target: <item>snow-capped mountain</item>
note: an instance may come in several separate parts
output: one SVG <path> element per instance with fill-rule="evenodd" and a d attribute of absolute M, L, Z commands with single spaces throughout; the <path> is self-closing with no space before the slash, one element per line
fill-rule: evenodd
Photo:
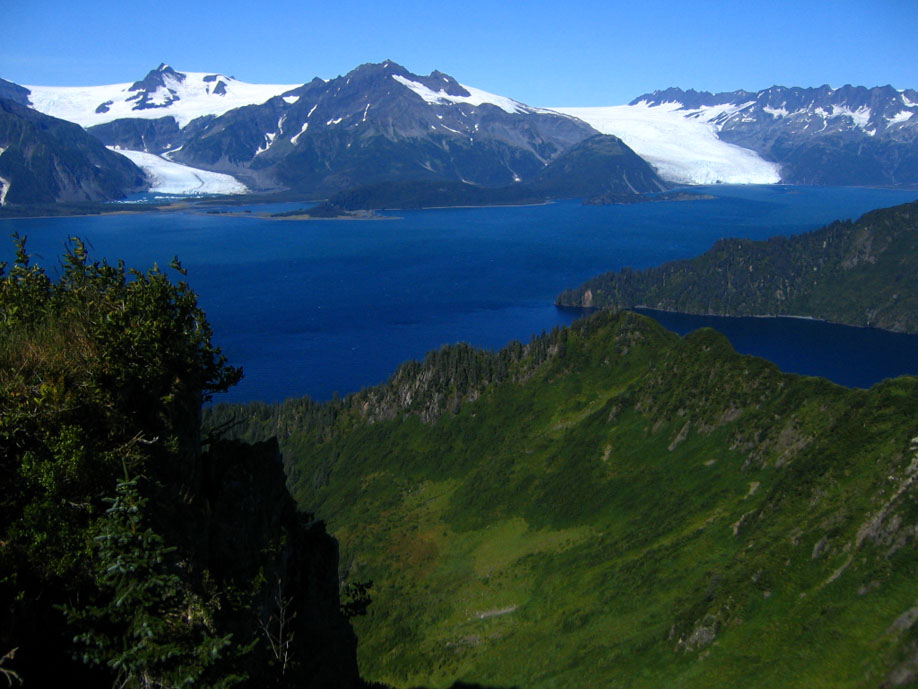
<path fill-rule="evenodd" d="M 86 128 L 125 118 L 136 118 L 150 120 L 172 117 L 180 129 L 198 117 L 218 116 L 238 107 L 260 103 L 300 85 L 250 84 L 216 73 L 178 72 L 166 64 L 161 64 L 140 81 L 88 87 L 25 86 L 31 105 L 40 112 L 76 123 Z"/>
<path fill-rule="evenodd" d="M 392 61 L 362 65 L 343 76 L 296 85 L 252 85 L 218 73 L 178 72 L 164 63 L 137 82 L 84 88 L 22 87 L 0 80 L 0 98 L 28 104 L 38 111 L 75 122 L 111 148 L 131 155 L 147 172 L 173 190 L 183 178 L 198 189 L 293 190 L 318 197 L 361 185 L 400 180 L 445 180 L 489 186 L 537 182 L 549 163 L 598 132 L 619 137 L 668 181 L 685 184 L 737 183 L 876 184 L 918 183 L 918 90 L 899 91 L 891 87 L 789 88 L 777 86 L 757 92 L 708 93 L 674 88 L 642 95 L 627 105 L 598 108 L 537 108 L 463 84 L 439 71 L 417 76 Z M 209 177 L 206 172 L 234 176 L 239 184 L 225 177 Z"/>
<path fill-rule="evenodd" d="M 379 64 L 366 64 L 330 81 L 317 78 L 297 88 L 287 89 L 261 103 L 247 105 L 216 116 L 150 119 L 150 107 L 142 111 L 147 120 L 131 116 L 89 127 L 89 131 L 111 146 L 160 154 L 175 162 L 236 176 L 253 189 L 287 188 L 312 194 L 327 194 L 358 185 L 397 179 L 443 179 L 495 186 L 532 179 L 553 159 L 573 145 L 597 133 L 590 126 L 577 119 L 463 85 L 450 76 L 436 71 L 427 76 L 416 75 L 390 60 Z M 163 103 L 167 100 L 157 79 L 138 93 L 153 93 Z M 174 78 L 165 73 L 162 81 L 173 84 Z M 180 108 L 183 98 L 167 105 Z"/>
<path fill-rule="evenodd" d="M 899 91 L 891 87 L 791 88 L 776 86 L 757 92 L 739 91 L 715 94 L 673 88 L 640 96 L 625 107 L 563 110 L 584 119 L 602 131 L 616 134 L 654 165 L 663 177 L 676 181 L 700 182 L 709 170 L 721 181 L 738 181 L 730 174 L 737 173 L 747 181 L 768 181 L 768 175 L 780 174 L 780 181 L 805 184 L 898 184 L 918 181 L 918 91 Z"/>
<path fill-rule="evenodd" d="M 437 70 L 426 76 L 416 75 L 390 60 L 379 64 L 366 64 L 328 82 L 317 78 L 300 86 L 247 84 L 219 74 L 183 73 L 162 64 L 138 82 L 87 88 L 27 87 L 24 91 L 33 108 L 78 122 L 107 146 L 126 155 L 143 167 L 149 178 L 174 190 L 178 179 L 187 179 L 196 189 L 241 188 L 222 178 L 208 177 L 203 171 L 233 176 L 252 190 L 288 189 L 317 196 L 367 184 L 403 180 L 454 181 L 496 187 L 518 183 L 542 183 L 547 164 L 599 132 L 579 119 L 464 85 Z M 603 178 L 590 184 L 604 188 L 654 192 L 662 186 L 660 179 L 623 145 L 591 146 L 588 157 Z"/>

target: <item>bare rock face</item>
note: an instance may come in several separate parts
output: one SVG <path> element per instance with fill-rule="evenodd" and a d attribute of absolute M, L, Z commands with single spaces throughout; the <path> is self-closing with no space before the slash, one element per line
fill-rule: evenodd
<path fill-rule="evenodd" d="M 17 102 L 0 98 L 0 177 L 4 180 L 0 194 L 0 205 L 38 203 L 104 201 L 123 198 L 126 194 L 148 188 L 144 173 L 125 157 L 108 150 L 95 138 L 85 132 L 80 126 L 42 114 Z"/>

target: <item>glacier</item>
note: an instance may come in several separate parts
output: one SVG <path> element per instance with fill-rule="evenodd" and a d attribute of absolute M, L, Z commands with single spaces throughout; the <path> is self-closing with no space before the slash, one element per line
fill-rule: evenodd
<path fill-rule="evenodd" d="M 39 112 L 88 127 L 124 118 L 155 119 L 171 115 L 182 128 L 198 117 L 209 115 L 219 116 L 235 108 L 261 103 L 299 87 L 301 84 L 251 84 L 218 74 L 199 72 L 183 72 L 184 80 L 163 76 L 168 89 L 159 88 L 152 95 L 154 104 L 169 103 L 160 107 L 134 109 L 136 103 L 129 99 L 138 93 L 129 91 L 134 82 L 85 87 L 26 86 L 31 92 L 29 98 L 34 108 Z M 225 89 L 222 93 L 216 93 L 211 84 L 223 82 Z"/>
<path fill-rule="evenodd" d="M 146 173 L 152 184 L 150 192 L 181 195 L 211 195 L 242 194 L 248 191 L 246 186 L 230 175 L 197 169 L 167 160 L 155 154 L 109 147 L 109 149 L 126 157 Z"/>
<path fill-rule="evenodd" d="M 678 103 L 667 103 L 653 107 L 643 101 L 633 105 L 598 107 L 557 107 L 552 110 L 581 119 L 603 134 L 611 134 L 619 137 L 640 156 L 649 162 L 663 179 L 680 184 L 774 184 L 780 182 L 780 165 L 761 158 L 755 151 L 719 140 L 717 122 L 744 107 L 735 105 L 715 106 L 687 111 Z"/>

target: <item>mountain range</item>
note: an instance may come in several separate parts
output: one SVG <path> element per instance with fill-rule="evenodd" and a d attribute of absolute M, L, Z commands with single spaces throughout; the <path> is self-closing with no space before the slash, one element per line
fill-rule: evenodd
<path fill-rule="evenodd" d="M 250 84 L 219 73 L 180 72 L 163 63 L 138 81 L 95 87 L 20 86 L 0 79 L 0 97 L 43 114 L 77 123 L 109 148 L 126 151 L 147 171 L 147 188 L 166 190 L 161 180 L 185 173 L 197 192 L 286 191 L 307 198 L 321 198 L 369 185 L 435 182 L 489 189 L 541 184 L 550 163 L 599 133 L 621 138 L 621 144 L 653 166 L 649 174 L 615 169 L 616 156 L 600 195 L 622 188 L 633 194 L 658 191 L 667 184 L 764 183 L 896 185 L 918 183 L 918 92 L 885 87 L 799 88 L 773 87 L 757 92 L 708 93 L 673 88 L 644 94 L 627 105 L 599 108 L 537 108 L 465 85 L 438 70 L 422 77 L 389 60 L 376 64 L 365 64 L 332 80 L 315 79 L 302 85 Z M 5 200 L 71 198 L 47 179 L 41 192 L 9 194 L 13 181 L 7 177 Z M 558 198 L 597 195 L 576 181 L 550 191 Z M 196 169 L 233 176 L 202 186 Z M 133 181 L 93 198 L 108 199 L 137 189 Z M 508 198 L 527 196 L 529 192 L 503 191 Z M 10 142 L 0 138 L 0 148 L 10 150 Z"/>
<path fill-rule="evenodd" d="M 664 178 L 683 183 L 702 183 L 740 181 L 777 182 L 810 185 L 880 185 L 915 184 L 918 174 L 918 90 L 898 90 L 890 86 L 869 88 L 847 85 L 836 90 L 826 85 L 816 88 L 792 88 L 776 86 L 756 92 L 742 91 L 714 93 L 672 88 L 641 95 L 626 106 L 603 108 L 562 108 L 558 109 L 585 120 L 601 131 L 616 134 L 657 168 Z"/>

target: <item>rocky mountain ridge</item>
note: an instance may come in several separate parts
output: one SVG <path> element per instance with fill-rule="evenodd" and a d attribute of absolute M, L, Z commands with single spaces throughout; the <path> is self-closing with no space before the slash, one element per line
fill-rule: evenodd
<path fill-rule="evenodd" d="M 682 117 L 712 124 L 721 140 L 753 150 L 766 159 L 781 164 L 781 181 L 786 183 L 828 185 L 863 184 L 892 185 L 918 182 L 918 90 L 898 90 L 889 85 L 871 88 L 847 85 L 837 89 L 824 85 L 817 88 L 806 88 L 775 86 L 756 92 L 743 91 L 713 93 L 673 88 L 642 95 L 632 101 L 629 106 L 673 110 Z"/>
<path fill-rule="evenodd" d="M 126 158 L 110 151 L 94 137 L 88 134 L 78 125 L 42 114 L 15 101 L 0 97 L 0 205 L 95 201 L 105 201 L 123 198 L 126 194 L 146 189 L 148 182 L 143 171 Z"/>
<path fill-rule="evenodd" d="M 362 65 L 346 75 L 326 82 L 319 78 L 261 104 L 240 108 L 208 121 L 193 121 L 177 147 L 175 141 L 121 136 L 104 140 L 108 144 L 132 148 L 142 143 L 151 150 L 188 165 L 237 175 L 255 189 L 276 186 L 322 194 L 365 184 L 396 179 L 440 179 L 496 186 L 530 178 L 561 152 L 596 132 L 578 120 L 527 106 L 464 86 L 438 71 L 423 78 L 390 61 L 376 65 Z M 104 137 L 104 131 L 92 130 Z"/>

